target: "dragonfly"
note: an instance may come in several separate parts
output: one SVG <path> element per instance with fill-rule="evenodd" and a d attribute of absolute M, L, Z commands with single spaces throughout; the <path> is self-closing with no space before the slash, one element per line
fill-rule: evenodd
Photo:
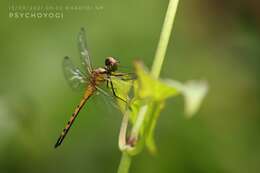
<path fill-rule="evenodd" d="M 54 147 L 56 148 L 61 145 L 76 118 L 81 110 L 85 104 L 93 94 L 99 91 L 105 95 L 114 97 L 117 100 L 127 103 L 127 100 L 118 95 L 116 92 L 112 78 L 114 77 L 118 79 L 126 81 L 128 80 L 132 80 L 136 79 L 136 75 L 133 73 L 129 73 L 117 72 L 119 64 L 118 60 L 112 57 L 108 57 L 105 59 L 105 63 L 104 67 L 94 68 L 92 66 L 91 59 L 87 48 L 86 39 L 85 29 L 81 28 L 80 32 L 79 32 L 77 41 L 80 53 L 80 59 L 84 69 L 84 72 L 81 71 L 80 68 L 76 68 L 68 56 L 64 57 L 63 64 L 63 69 L 65 77 L 69 83 L 73 88 L 78 88 L 84 84 L 85 89 L 83 97 L 80 102 L 75 109 L 65 127 L 61 133 Z M 108 94 L 102 89 L 101 89 L 100 85 L 105 83 L 107 88 L 109 88 L 112 93 Z"/>

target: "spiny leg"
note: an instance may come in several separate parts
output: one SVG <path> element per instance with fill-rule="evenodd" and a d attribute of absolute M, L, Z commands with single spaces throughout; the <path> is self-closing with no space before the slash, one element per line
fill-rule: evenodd
<path fill-rule="evenodd" d="M 109 81 L 107 79 L 106 84 L 107 88 L 109 88 Z"/>
<path fill-rule="evenodd" d="M 128 102 L 122 98 L 118 96 L 117 95 L 114 88 L 113 83 L 110 77 L 109 78 L 109 84 L 110 82 L 112 92 L 115 97 L 126 103 Z"/>

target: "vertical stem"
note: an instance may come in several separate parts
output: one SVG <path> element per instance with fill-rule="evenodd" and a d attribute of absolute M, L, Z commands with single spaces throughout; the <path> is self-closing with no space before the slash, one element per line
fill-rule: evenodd
<path fill-rule="evenodd" d="M 165 18 L 160 37 L 153 64 L 152 68 L 151 73 L 154 77 L 158 78 L 161 70 L 164 59 L 166 52 L 171 33 L 172 28 L 174 21 L 175 15 L 176 13 L 179 0 L 169 0 L 169 3 Z M 125 151 L 123 151 L 120 163 L 118 170 L 118 173 L 128 173 L 129 171 L 130 166 L 131 162 L 131 156 Z M 139 125 L 136 125 L 136 129 L 133 131 L 138 135 L 139 131 Z M 137 133 L 135 130 L 138 129 Z M 148 110 L 145 108 L 144 108 L 144 109 Z M 141 123 L 141 118 L 140 121 Z"/>
<path fill-rule="evenodd" d="M 148 105 L 144 105 L 143 107 L 142 105 L 137 115 L 137 119 L 135 123 L 132 128 L 131 135 L 130 137 L 133 138 L 137 139 L 137 138 L 139 134 L 140 128 L 141 128 L 144 121 L 145 117 L 148 107 Z"/>
<path fill-rule="evenodd" d="M 165 56 L 172 29 L 176 13 L 179 0 L 170 0 L 165 18 L 159 41 L 155 55 L 154 61 L 152 67 L 151 74 L 156 78 L 158 78 L 160 73 L 161 69 Z"/>
<path fill-rule="evenodd" d="M 131 162 L 131 157 L 127 152 L 123 152 L 121 158 L 120 164 L 118 169 L 118 173 L 128 173 L 129 171 L 130 166 Z"/>

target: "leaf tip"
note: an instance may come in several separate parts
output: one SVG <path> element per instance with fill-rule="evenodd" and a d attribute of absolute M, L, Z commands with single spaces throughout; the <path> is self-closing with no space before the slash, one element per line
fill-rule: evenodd
<path fill-rule="evenodd" d="M 183 92 L 185 103 L 185 114 L 187 118 L 192 118 L 194 114 L 198 111 L 201 105 L 203 100 L 208 92 L 208 83 L 205 81 L 188 81 L 184 86 Z"/>

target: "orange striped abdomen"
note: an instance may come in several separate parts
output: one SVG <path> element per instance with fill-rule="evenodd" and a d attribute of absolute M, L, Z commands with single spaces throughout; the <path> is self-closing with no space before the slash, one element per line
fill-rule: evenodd
<path fill-rule="evenodd" d="M 84 94 L 84 96 L 82 100 L 81 100 L 79 104 L 74 111 L 70 119 L 67 123 L 66 127 L 63 130 L 55 145 L 55 148 L 59 146 L 60 144 L 61 146 L 61 144 L 73 123 L 77 116 L 80 111 L 86 102 L 93 94 L 96 90 L 95 86 L 94 86 L 90 84 L 87 88 Z"/>

